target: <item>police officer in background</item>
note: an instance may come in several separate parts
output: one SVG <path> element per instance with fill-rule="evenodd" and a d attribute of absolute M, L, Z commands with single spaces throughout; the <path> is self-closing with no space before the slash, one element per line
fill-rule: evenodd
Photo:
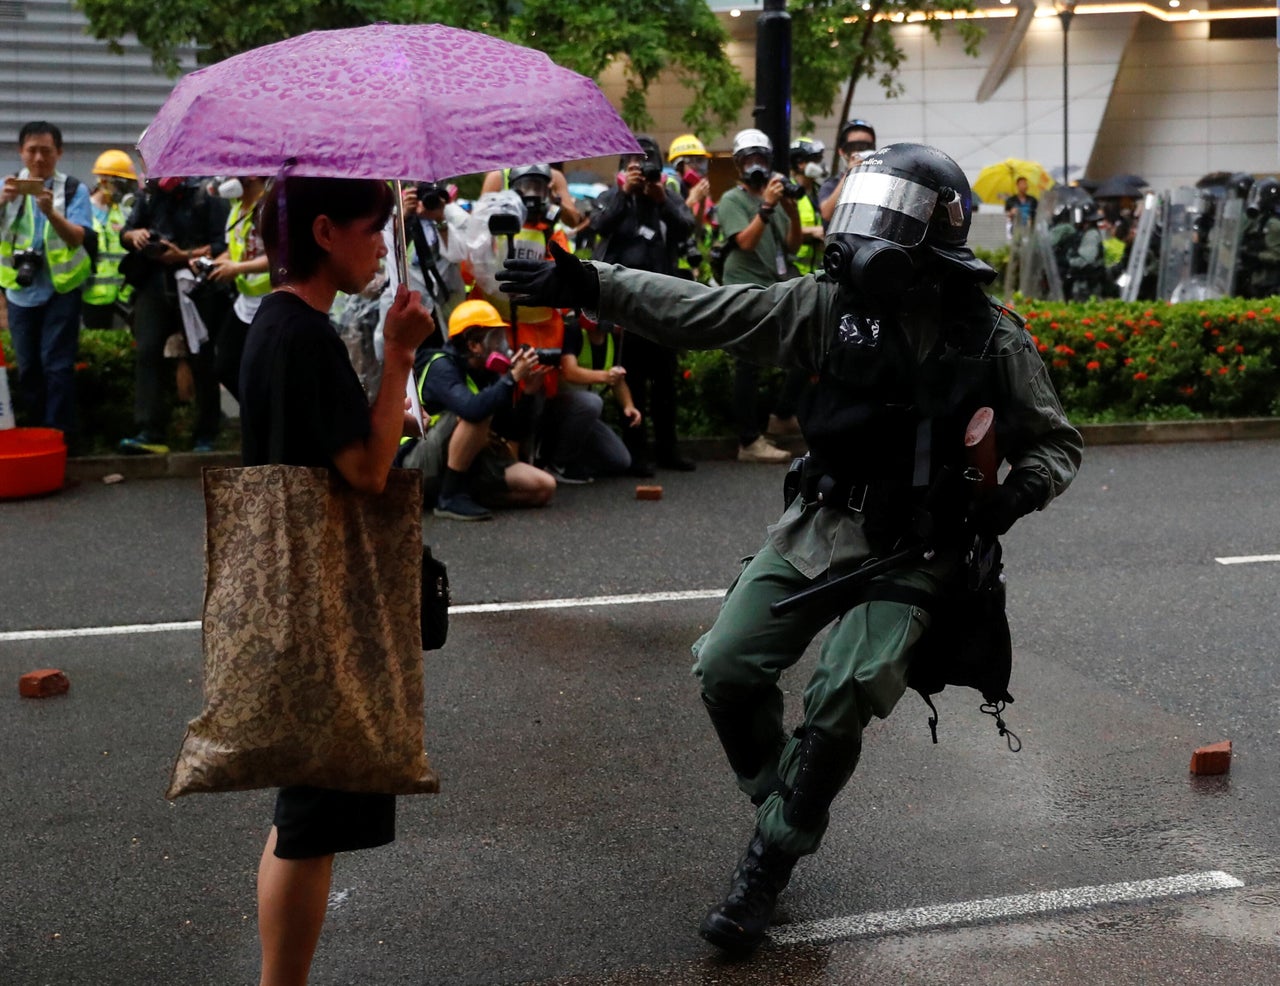
<path fill-rule="evenodd" d="M 1239 260 L 1240 270 L 1237 280 L 1241 296 L 1256 298 L 1280 295 L 1280 183 L 1272 177 L 1255 182 L 1250 189 L 1245 208 L 1247 223 L 1242 235 Z"/>
<path fill-rule="evenodd" d="M 820 847 L 832 801 L 854 772 L 867 722 L 888 715 L 906 689 L 938 604 L 965 590 L 966 542 L 1005 534 L 1017 519 L 1048 504 L 1075 476 L 1083 450 L 1020 319 L 985 295 L 995 272 L 966 246 L 973 201 L 965 175 L 947 154 L 920 144 L 896 144 L 867 155 L 846 180 L 826 238 L 825 276 L 710 289 L 675 279 L 556 257 L 555 264 L 508 264 L 504 291 L 545 304 L 580 305 L 667 343 L 726 350 L 759 363 L 799 367 L 819 378 L 799 413 L 809 449 L 796 495 L 728 593 L 714 625 L 693 647 L 703 700 L 741 790 L 757 805 L 756 826 L 723 902 L 711 909 L 700 926 L 702 936 L 724 950 L 746 952 L 760 943 L 796 861 Z M 848 597 L 771 616 L 771 603 L 926 538 L 932 552 L 915 554 Z M 953 479 L 965 472 L 963 437 L 970 418 L 979 407 L 994 408 L 999 454 L 1012 466 L 1006 478 L 979 498 Z M 784 731 L 780 673 L 797 662 L 814 636 L 835 618 L 804 696 L 803 724 L 789 736 Z M 936 646 L 948 648 L 952 637 L 940 634 Z"/>
<path fill-rule="evenodd" d="M 625 155 L 619 159 L 619 185 L 602 193 L 589 223 L 598 237 L 594 258 L 606 263 L 663 274 L 676 274 L 679 249 L 695 231 L 695 219 L 679 189 L 679 182 L 664 180 L 660 147 L 650 136 L 639 136 L 636 141 L 644 151 L 644 155 Z M 695 464 L 679 454 L 676 442 L 676 351 L 640 336 L 625 336 L 625 325 L 617 363 L 625 369 L 628 388 L 641 416 L 623 429 L 623 439 L 631 456 L 630 474 L 643 477 L 653 475 L 652 461 L 662 468 L 690 472 Z M 649 459 L 644 420 L 652 419 L 654 430 L 654 458 Z"/>

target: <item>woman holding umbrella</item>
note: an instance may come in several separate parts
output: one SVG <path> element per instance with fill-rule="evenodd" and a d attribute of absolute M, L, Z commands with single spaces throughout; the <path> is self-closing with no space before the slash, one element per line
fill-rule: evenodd
<path fill-rule="evenodd" d="M 435 327 L 418 294 L 401 285 L 384 324 L 385 360 L 381 388 L 371 408 L 342 343 L 330 327 L 328 313 L 338 290 L 355 294 L 374 276 L 387 251 L 381 233 L 392 210 L 392 195 L 387 184 L 369 179 L 286 178 L 283 196 L 275 187 L 267 189 L 261 227 L 275 290 L 261 303 L 247 337 L 240 378 L 244 465 L 284 464 L 334 469 L 356 490 L 377 493 L 384 488 L 405 423 L 405 387 L 417 348 Z M 305 985 L 326 912 L 334 853 L 386 845 L 394 839 L 395 799 L 393 795 L 345 792 L 309 787 L 286 787 L 279 790 L 273 823 L 258 871 L 259 927 L 262 951 L 261 986 Z"/>

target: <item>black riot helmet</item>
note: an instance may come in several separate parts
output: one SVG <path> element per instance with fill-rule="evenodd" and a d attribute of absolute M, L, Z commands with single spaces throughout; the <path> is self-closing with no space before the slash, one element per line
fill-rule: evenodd
<path fill-rule="evenodd" d="M 1255 219 L 1261 216 L 1268 216 L 1277 212 L 1280 205 L 1280 182 L 1273 178 L 1268 178 L 1255 181 L 1249 191 L 1245 207 L 1246 216 L 1251 219 Z"/>
<path fill-rule="evenodd" d="M 1240 199 L 1246 198 L 1254 182 L 1253 176 L 1247 173 L 1234 173 L 1229 178 L 1226 185 L 1226 190 L 1228 195 L 1233 195 Z"/>
<path fill-rule="evenodd" d="M 914 283 L 918 269 L 929 255 L 978 281 L 991 282 L 996 272 L 974 255 L 966 243 L 973 212 L 972 194 L 967 178 L 953 159 L 934 147 L 900 142 L 865 154 L 860 164 L 847 175 L 826 235 L 824 266 L 830 277 L 862 293 L 884 297 L 902 293 Z"/>

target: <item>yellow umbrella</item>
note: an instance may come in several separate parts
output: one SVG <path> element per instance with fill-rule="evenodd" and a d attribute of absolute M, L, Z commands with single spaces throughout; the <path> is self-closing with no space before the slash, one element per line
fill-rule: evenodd
<path fill-rule="evenodd" d="M 980 172 L 972 187 L 975 194 L 985 202 L 1003 205 L 1006 199 L 1016 193 L 1016 180 L 1024 176 L 1028 181 L 1028 193 L 1038 197 L 1055 184 L 1047 170 L 1037 162 L 1011 158 L 1004 161 L 984 167 Z"/>

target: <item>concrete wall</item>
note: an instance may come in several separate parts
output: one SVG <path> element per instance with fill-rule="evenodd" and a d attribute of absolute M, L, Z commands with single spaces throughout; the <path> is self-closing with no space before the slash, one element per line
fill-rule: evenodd
<path fill-rule="evenodd" d="M 1279 171 L 1277 114 L 1277 48 L 1274 38 L 1210 40 L 1207 23 L 1168 24 L 1144 17 L 1128 46 L 1093 154 L 1089 173 L 1103 177 L 1123 171 L 1143 175 L 1157 189 L 1189 184 L 1210 171 L 1238 171 L 1272 175 Z"/>

